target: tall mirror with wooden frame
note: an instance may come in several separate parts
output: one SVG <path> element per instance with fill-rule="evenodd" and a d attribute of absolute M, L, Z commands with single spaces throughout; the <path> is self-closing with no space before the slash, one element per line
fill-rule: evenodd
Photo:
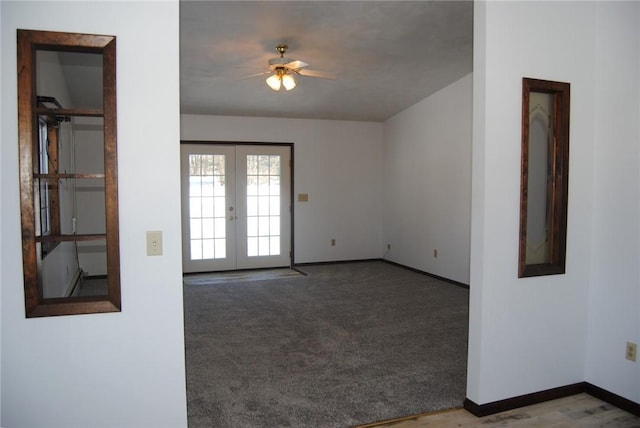
<path fill-rule="evenodd" d="M 526 277 L 565 273 L 567 222 L 569 149 L 570 84 L 523 77 L 521 187 L 520 211 L 519 258 L 518 277 Z"/>
<path fill-rule="evenodd" d="M 120 311 L 119 231 L 118 220 L 116 115 L 116 36 L 24 30 L 17 31 L 18 77 L 18 124 L 23 262 L 26 317 L 84 314 Z"/>

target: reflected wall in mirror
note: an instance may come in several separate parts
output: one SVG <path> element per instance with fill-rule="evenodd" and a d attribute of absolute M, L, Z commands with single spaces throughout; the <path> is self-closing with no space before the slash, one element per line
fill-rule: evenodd
<path fill-rule="evenodd" d="M 519 258 L 518 277 L 524 277 L 565 273 L 569 151 L 569 130 L 570 84 L 523 77 L 521 186 L 520 209 Z"/>
<path fill-rule="evenodd" d="M 26 317 L 32 317 L 120 311 L 119 245 L 118 232 L 115 51 L 115 36 L 107 36 L 24 30 L 18 30 L 18 112 L 24 281 Z"/>

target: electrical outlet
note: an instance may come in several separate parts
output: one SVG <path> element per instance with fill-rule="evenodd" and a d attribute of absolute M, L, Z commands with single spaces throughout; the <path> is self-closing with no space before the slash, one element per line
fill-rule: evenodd
<path fill-rule="evenodd" d="M 387 244 L 387 250 L 391 250 L 391 244 Z"/>
<path fill-rule="evenodd" d="M 331 246 L 336 246 L 336 241 L 335 239 L 331 239 Z"/>
<path fill-rule="evenodd" d="M 438 250 L 436 249 L 434 249 L 434 253 L 433 254 L 434 258 L 438 258 Z"/>
<path fill-rule="evenodd" d="M 634 362 L 636 361 L 637 353 L 637 344 L 632 342 L 626 342 L 626 359 Z"/>

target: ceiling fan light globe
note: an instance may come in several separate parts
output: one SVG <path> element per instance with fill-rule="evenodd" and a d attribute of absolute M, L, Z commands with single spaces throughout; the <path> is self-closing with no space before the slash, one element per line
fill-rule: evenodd
<path fill-rule="evenodd" d="M 276 91 L 280 90 L 282 84 L 281 77 L 275 74 L 266 79 L 266 82 L 270 88 Z"/>
<path fill-rule="evenodd" d="M 285 89 L 288 91 L 295 88 L 296 86 L 296 82 L 293 76 L 287 74 L 282 77 L 282 83 Z"/>

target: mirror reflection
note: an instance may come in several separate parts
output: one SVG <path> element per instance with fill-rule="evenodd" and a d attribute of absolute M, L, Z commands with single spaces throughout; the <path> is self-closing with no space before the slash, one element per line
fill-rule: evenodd
<path fill-rule="evenodd" d="M 548 197 L 551 193 L 553 183 L 552 178 L 552 136 L 553 118 L 551 114 L 553 107 L 553 96 L 547 93 L 531 92 L 529 103 L 529 143 L 528 166 L 528 188 L 526 251 L 526 264 L 548 263 L 550 259 L 551 204 Z"/>
<path fill-rule="evenodd" d="M 105 238 L 74 241 L 55 240 L 63 235 L 102 235 L 106 234 L 105 209 L 104 149 L 103 117 L 72 116 L 64 114 L 64 110 L 77 109 L 102 109 L 103 54 L 36 50 L 36 89 L 38 106 L 54 113 L 39 114 L 38 122 L 37 162 L 34 162 L 35 186 L 36 235 L 44 239 L 36 244 L 39 286 L 45 299 L 84 296 L 108 296 L 107 279 L 107 255 Z"/>
<path fill-rule="evenodd" d="M 518 276 L 524 277 L 565 273 L 567 218 L 569 150 L 569 121 L 570 85 L 566 83 L 535 79 L 523 78 L 522 124 L 522 140 L 519 257 Z"/>

